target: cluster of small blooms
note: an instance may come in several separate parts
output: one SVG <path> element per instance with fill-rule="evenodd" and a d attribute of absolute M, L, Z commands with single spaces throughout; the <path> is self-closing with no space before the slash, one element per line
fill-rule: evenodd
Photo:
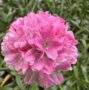
<path fill-rule="evenodd" d="M 61 75 L 61 71 L 67 71 L 72 70 L 72 64 L 75 64 L 77 61 L 77 57 L 78 55 L 76 45 L 77 45 L 77 41 L 74 36 L 73 32 L 69 31 L 68 30 L 68 25 L 69 24 L 65 23 L 65 20 L 58 16 L 54 16 L 52 15 L 48 12 L 43 12 L 41 11 L 37 13 L 31 12 L 24 17 L 18 19 L 12 23 L 9 29 L 3 39 L 3 41 L 1 45 L 2 51 L 3 56 L 5 57 L 4 59 L 6 63 L 6 64 L 10 69 L 14 69 L 19 72 L 23 74 L 25 76 L 24 78 L 24 82 L 27 84 L 31 84 L 35 82 L 37 82 L 41 87 L 45 87 L 47 88 L 53 85 L 57 85 L 63 82 L 64 79 L 62 73 Z"/>

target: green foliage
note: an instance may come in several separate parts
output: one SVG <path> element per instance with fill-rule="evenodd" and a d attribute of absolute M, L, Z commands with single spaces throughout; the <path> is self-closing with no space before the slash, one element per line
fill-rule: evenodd
<path fill-rule="evenodd" d="M 46 89 L 49 90 L 89 90 L 89 0 L 0 0 L 0 43 L 1 43 L 3 35 L 4 35 L 6 31 L 9 27 L 10 23 L 17 18 L 21 16 L 23 16 L 27 14 L 28 12 L 32 11 L 36 12 L 40 10 L 49 11 L 53 14 L 56 15 L 58 15 L 62 17 L 69 23 L 70 27 L 70 29 L 74 32 L 76 37 L 78 40 L 78 45 L 79 55 L 77 64 L 73 66 L 73 71 L 72 71 L 65 73 L 64 74 L 65 78 L 65 82 L 61 85 L 59 86 L 55 86 L 50 89 Z M 0 84 L 1 84 L 5 77 L 5 75 L 10 74 L 12 75 L 12 77 L 10 81 L 6 83 L 3 87 L 0 87 L 0 90 L 39 90 L 37 85 L 35 84 L 31 86 L 27 87 L 29 86 L 24 85 L 23 81 L 16 75 L 5 67 L 5 65 L 3 62 L 3 58 L 0 53 Z"/>

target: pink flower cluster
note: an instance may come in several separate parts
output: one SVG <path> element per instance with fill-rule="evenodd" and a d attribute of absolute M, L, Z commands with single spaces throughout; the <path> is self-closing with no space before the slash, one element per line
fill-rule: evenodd
<path fill-rule="evenodd" d="M 45 87 L 47 88 L 53 85 L 58 85 L 63 82 L 64 79 L 62 73 L 61 75 L 61 71 L 67 71 L 72 70 L 72 64 L 75 64 L 77 61 L 77 57 L 78 55 L 76 46 L 77 42 L 77 41 L 74 36 L 73 32 L 69 31 L 68 30 L 68 24 L 65 23 L 65 20 L 58 16 L 54 16 L 52 15 L 48 12 L 43 12 L 41 11 L 37 13 L 32 12 L 30 13 L 26 16 L 18 19 L 12 23 L 9 29 L 3 39 L 3 41 L 1 45 L 2 50 L 2 54 L 3 54 L 5 58 L 4 59 L 6 63 L 6 64 L 10 69 L 14 69 L 19 72 L 23 74 L 25 76 L 24 79 L 25 83 L 27 84 L 31 84 L 35 82 L 37 82 L 41 87 Z"/>

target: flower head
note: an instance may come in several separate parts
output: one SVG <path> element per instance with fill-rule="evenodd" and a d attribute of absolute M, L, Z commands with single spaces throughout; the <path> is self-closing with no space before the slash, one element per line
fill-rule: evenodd
<path fill-rule="evenodd" d="M 62 73 L 61 75 L 61 71 L 67 71 L 72 70 L 72 64 L 75 64 L 77 61 L 77 56 L 78 56 L 76 47 L 77 41 L 74 36 L 73 32 L 69 31 L 68 30 L 68 24 L 65 23 L 65 20 L 60 17 L 51 15 L 49 12 L 43 12 L 35 13 L 31 12 L 26 16 L 18 19 L 12 23 L 8 31 L 4 37 L 3 40 L 1 47 L 2 49 L 2 54 L 3 54 L 5 58 L 4 59 L 6 63 L 6 64 L 10 69 L 14 69 L 17 71 L 22 73 L 25 77 L 24 79 L 25 83 L 30 84 L 35 83 L 33 82 L 38 82 L 39 85 L 43 87 L 49 87 L 53 85 L 57 85 L 63 82 L 64 79 Z"/>

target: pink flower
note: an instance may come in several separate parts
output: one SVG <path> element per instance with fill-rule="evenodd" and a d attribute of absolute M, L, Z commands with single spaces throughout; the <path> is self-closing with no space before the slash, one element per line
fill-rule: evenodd
<path fill-rule="evenodd" d="M 73 32 L 69 31 L 68 30 L 68 24 L 65 23 L 65 20 L 60 17 L 51 15 L 49 12 L 43 12 L 35 13 L 31 12 L 26 16 L 18 19 L 12 23 L 8 31 L 4 37 L 3 40 L 1 47 L 2 49 L 2 54 L 3 54 L 5 58 L 4 59 L 6 63 L 6 64 L 10 69 L 14 69 L 19 72 L 23 74 L 24 74 L 25 78 L 24 77 L 24 82 L 28 84 L 33 84 L 31 83 L 37 82 L 40 86 L 48 88 L 49 87 L 53 85 L 58 85 L 64 81 L 63 74 L 62 76 L 61 71 L 67 71 L 72 70 L 72 64 L 76 64 L 78 55 L 76 45 L 77 45 L 77 41 L 74 36 Z"/>

